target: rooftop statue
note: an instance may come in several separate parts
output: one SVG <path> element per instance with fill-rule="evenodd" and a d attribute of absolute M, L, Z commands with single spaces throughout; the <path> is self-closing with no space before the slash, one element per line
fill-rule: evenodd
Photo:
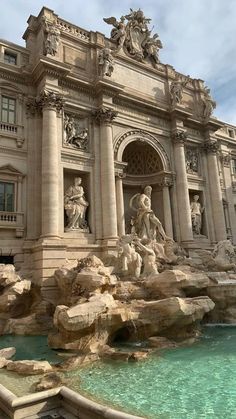
<path fill-rule="evenodd" d="M 140 9 L 136 11 L 130 8 L 130 14 L 120 17 L 120 21 L 117 21 L 115 17 L 104 18 L 105 22 L 114 26 L 111 32 L 111 39 L 116 45 L 116 52 L 123 50 L 127 55 L 137 60 L 142 62 L 146 61 L 151 62 L 154 67 L 159 63 L 159 51 L 162 47 L 162 44 L 157 33 L 152 36 L 151 35 L 152 30 L 149 30 L 148 25 L 152 19 L 145 18 L 143 11 Z"/>
<path fill-rule="evenodd" d="M 176 75 L 174 82 L 173 80 L 170 86 L 170 93 L 171 101 L 172 105 L 180 104 L 182 102 L 183 94 L 183 89 L 187 84 L 190 78 L 189 76 L 185 77 L 184 77 L 177 74 Z"/>
<path fill-rule="evenodd" d="M 202 99 L 203 105 L 203 116 L 205 120 L 208 120 L 211 116 L 213 112 L 213 111 L 216 107 L 216 103 L 213 99 L 210 93 L 210 89 L 207 87 L 205 87 L 205 93 L 204 91 L 205 96 L 203 100 Z"/>

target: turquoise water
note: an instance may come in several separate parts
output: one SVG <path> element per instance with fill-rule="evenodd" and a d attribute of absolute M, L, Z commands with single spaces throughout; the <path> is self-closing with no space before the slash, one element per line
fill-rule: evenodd
<path fill-rule="evenodd" d="M 207 327 L 201 340 L 190 347 L 161 351 L 159 355 L 153 355 L 146 360 L 138 363 L 131 363 L 119 362 L 109 363 L 100 362 L 76 371 L 69 372 L 65 374 L 68 381 L 68 386 L 102 403 L 108 404 L 118 409 L 152 419 L 236 419 L 236 327 Z M 0 347 L 14 346 L 18 349 L 16 359 L 46 359 L 53 363 L 59 360 L 55 352 L 47 348 L 45 337 L 4 336 L 0 338 Z M 30 393 L 32 386 L 40 377 L 32 376 L 24 377 L 2 369 L 0 373 L 0 382 L 16 394 L 21 395 Z"/>
<path fill-rule="evenodd" d="M 16 347 L 16 353 L 12 360 L 46 360 L 51 363 L 61 362 L 62 358 L 58 356 L 56 352 L 49 348 L 47 344 L 47 336 L 23 336 L 9 335 L 0 336 L 0 349 L 8 347 Z"/>
<path fill-rule="evenodd" d="M 76 371 L 69 373 L 72 388 L 79 391 L 83 390 L 87 394 L 98 400 L 122 409 L 128 412 L 149 418 L 158 419 L 236 419 L 236 327 L 207 327 L 202 339 L 191 347 L 182 348 L 162 351 L 160 358 L 156 355 L 139 363 L 101 363 L 85 368 L 81 371 Z M 76 382 L 79 373 L 80 383 Z"/>

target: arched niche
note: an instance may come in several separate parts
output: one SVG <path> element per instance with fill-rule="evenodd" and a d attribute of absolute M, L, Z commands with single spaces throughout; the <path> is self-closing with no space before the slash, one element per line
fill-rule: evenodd
<path fill-rule="evenodd" d="M 127 234 L 130 230 L 131 217 L 135 215 L 134 211 L 129 206 L 130 200 L 136 193 L 141 193 L 146 185 L 151 185 L 153 189 L 152 192 L 152 209 L 164 225 L 163 183 L 163 179 L 166 175 L 171 177 L 170 165 L 170 161 L 164 148 L 154 136 L 144 131 L 134 130 L 122 134 L 115 142 L 115 155 L 116 161 L 126 165 L 123 181 L 124 211 L 125 227 Z"/>

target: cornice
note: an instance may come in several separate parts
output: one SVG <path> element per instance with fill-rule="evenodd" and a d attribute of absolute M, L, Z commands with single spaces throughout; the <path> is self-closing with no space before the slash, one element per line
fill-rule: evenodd
<path fill-rule="evenodd" d="M 71 70 L 71 66 L 68 65 L 54 60 L 47 57 L 45 57 L 41 56 L 38 62 L 35 66 L 32 71 L 32 77 L 34 81 L 35 82 L 36 82 L 40 81 L 45 74 L 53 76 L 59 79 L 65 77 L 69 74 Z"/>

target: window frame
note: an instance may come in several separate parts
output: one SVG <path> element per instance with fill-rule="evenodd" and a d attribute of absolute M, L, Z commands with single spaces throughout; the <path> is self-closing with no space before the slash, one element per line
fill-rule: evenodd
<path fill-rule="evenodd" d="M 2 93 L 1 96 L 1 122 L 8 124 L 16 125 L 17 111 L 17 102 L 16 98 L 10 95 L 10 96 L 6 94 Z M 13 111 L 10 109 L 11 103 L 10 105 L 10 101 L 13 101 L 14 103 L 14 109 Z M 5 109 L 4 106 L 4 99 L 7 99 L 8 103 L 7 107 Z M 11 121 L 10 115 L 12 115 L 12 112 L 14 116 L 13 120 L 14 122 Z M 3 115 L 5 111 L 7 114 L 7 118 L 4 118 Z"/>
<path fill-rule="evenodd" d="M 7 198 L 4 198 L 3 203 L 4 209 L 3 208 L 2 210 L 0 206 L 0 212 L 12 212 L 12 213 L 16 212 L 16 191 L 17 187 L 16 182 L 15 182 L 12 180 L 5 180 L 0 179 L 0 185 L 3 184 L 4 186 L 11 185 L 12 185 L 13 189 L 12 197 L 13 195 L 12 203 L 12 207 L 9 211 L 9 209 L 7 209 L 7 202 L 4 200 Z M 5 197 L 6 193 L 5 191 L 4 193 L 4 197 Z"/>
<path fill-rule="evenodd" d="M 5 49 L 4 52 L 4 57 L 3 57 L 5 65 L 6 64 L 8 64 L 17 66 L 18 56 L 18 54 L 16 52 L 8 50 L 9 49 Z M 12 63 L 11 58 L 13 58 L 14 59 Z M 11 59 L 7 60 L 7 58 L 8 57 Z"/>

